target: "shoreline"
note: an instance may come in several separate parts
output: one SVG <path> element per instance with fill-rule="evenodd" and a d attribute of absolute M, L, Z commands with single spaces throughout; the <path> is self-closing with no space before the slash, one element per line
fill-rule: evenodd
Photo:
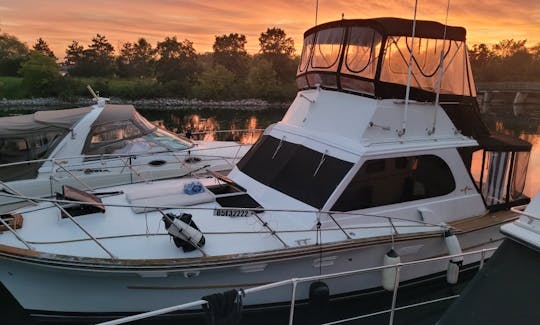
<path fill-rule="evenodd" d="M 225 101 L 207 101 L 195 99 L 175 98 L 157 98 L 149 99 L 127 100 L 113 97 L 107 102 L 111 104 L 121 104 L 132 105 L 136 108 L 153 109 L 171 109 L 176 108 L 181 109 L 186 108 L 217 108 L 251 110 L 261 110 L 273 108 L 281 108 L 289 106 L 290 102 L 280 102 L 276 103 L 258 99 L 248 99 Z M 50 110 L 60 108 L 69 108 L 90 106 L 96 104 L 92 98 L 83 97 L 72 101 L 68 101 L 57 98 L 39 98 L 17 99 L 0 99 L 0 110 Z"/>

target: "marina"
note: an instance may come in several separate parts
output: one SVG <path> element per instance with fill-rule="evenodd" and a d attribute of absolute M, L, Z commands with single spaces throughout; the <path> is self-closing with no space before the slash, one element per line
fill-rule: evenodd
<path fill-rule="evenodd" d="M 298 95 L 280 121 L 267 127 L 262 136 L 227 176 L 210 170 L 210 175 L 81 190 L 68 185 L 62 186 L 55 198 L 38 198 L 5 191 L 4 196 L 35 201 L 32 205 L 1 216 L 5 229 L 0 238 L 0 263 L 9 272 L 0 274 L 3 284 L 33 318 L 51 321 L 81 317 L 104 320 L 199 300 L 220 290 L 256 290 L 260 285 L 296 277 L 292 289 L 278 286 L 269 292 L 241 298 L 245 311 L 280 306 L 288 310 L 290 302 L 311 300 L 316 290 L 324 300 L 360 294 L 381 303 L 374 309 L 388 309 L 384 293 L 395 301 L 400 281 L 418 289 L 426 282 L 443 277 L 449 286 L 459 283 L 460 273 L 484 263 L 503 239 L 498 227 L 520 216 L 509 208 L 528 203 L 526 184 L 527 167 L 536 160 L 531 143 L 489 130 L 481 120 L 465 44 L 465 30 L 428 21 L 416 21 L 416 34 L 409 35 L 412 20 L 389 18 L 334 21 L 307 30 L 297 76 Z M 407 62 L 403 54 L 415 40 L 422 44 L 416 55 L 424 59 L 423 64 Z M 434 262 L 410 268 L 400 267 L 422 260 Z M 325 274 L 350 274 L 347 279 Z M 54 292 L 54 299 L 39 298 Z M 85 295 L 73 295 L 74 288 Z M 106 291 L 108 300 L 100 299 Z M 233 298 L 238 303 L 238 291 Z"/>

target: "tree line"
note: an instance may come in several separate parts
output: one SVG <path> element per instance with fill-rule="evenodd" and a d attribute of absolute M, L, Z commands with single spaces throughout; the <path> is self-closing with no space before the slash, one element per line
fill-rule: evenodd
<path fill-rule="evenodd" d="M 65 97 L 86 95 L 85 82 L 93 83 L 93 87 L 100 90 L 102 96 L 117 96 L 127 98 L 173 97 L 208 99 L 229 99 L 260 98 L 272 100 L 287 100 L 292 98 L 295 92 L 294 79 L 298 59 L 295 55 L 294 41 L 282 29 L 274 27 L 261 33 L 259 39 L 260 50 L 257 54 L 249 55 L 246 49 L 247 40 L 245 35 L 234 33 L 216 36 L 212 53 L 197 53 L 192 42 L 186 39 L 182 41 L 175 36 L 167 37 L 153 46 L 144 38 L 123 44 L 117 52 L 104 35 L 97 34 L 86 47 L 78 41 L 74 41 L 66 48 L 64 61 L 58 64 L 56 55 L 41 37 L 30 49 L 14 36 L 5 33 L 0 35 L 0 76 L 22 77 L 22 87 L 28 96 L 56 96 Z M 0 94 L 2 87 L 2 79 L 0 79 Z"/>
<path fill-rule="evenodd" d="M 85 85 L 89 83 L 104 96 L 116 96 L 130 99 L 160 97 L 174 97 L 225 100 L 230 99 L 257 98 L 272 100 L 288 100 L 293 98 L 295 91 L 294 79 L 298 58 L 295 54 L 294 42 L 282 29 L 273 27 L 260 34 L 258 53 L 251 55 L 246 52 L 246 35 L 233 33 L 216 36 L 211 53 L 197 53 L 190 40 L 178 40 L 176 36 L 166 37 L 154 46 L 143 38 L 124 44 L 116 51 L 104 35 L 97 34 L 86 47 L 75 40 L 66 48 L 64 60 L 58 64 L 57 58 L 45 40 L 39 38 L 31 48 L 12 35 L 0 33 L 0 76 L 18 77 L 21 82 L 19 96 L 30 97 L 56 96 L 65 98 L 87 96 Z M 477 81 L 540 81 L 540 43 L 532 47 L 526 47 L 526 40 L 502 40 L 495 45 L 475 44 L 468 50 L 474 76 Z M 7 85 L 13 80 L 0 77 L 0 96 L 11 97 L 9 91 L 15 87 Z"/>
<path fill-rule="evenodd" d="M 526 46 L 527 40 L 521 40 L 507 39 L 491 46 L 484 44 L 475 44 L 469 50 L 469 55 L 474 76 L 477 81 L 540 81 L 540 43 L 530 47 Z"/>

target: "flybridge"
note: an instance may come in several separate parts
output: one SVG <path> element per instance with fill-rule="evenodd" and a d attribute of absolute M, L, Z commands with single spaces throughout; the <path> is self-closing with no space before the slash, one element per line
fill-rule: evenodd
<path fill-rule="evenodd" d="M 411 52 L 413 56 L 410 99 L 420 101 L 435 101 L 436 92 L 440 89 L 441 101 L 453 101 L 460 100 L 464 97 L 476 97 L 476 92 L 465 44 L 465 28 L 446 26 L 432 21 L 417 21 L 414 43 L 412 36 L 412 20 L 393 18 L 377 18 L 373 19 L 343 20 L 331 22 L 316 26 L 305 33 L 301 60 L 297 72 L 297 85 L 299 89 L 320 87 L 381 98 L 405 99 L 405 94 L 409 56 Z M 440 65 L 443 73 L 438 73 Z"/>

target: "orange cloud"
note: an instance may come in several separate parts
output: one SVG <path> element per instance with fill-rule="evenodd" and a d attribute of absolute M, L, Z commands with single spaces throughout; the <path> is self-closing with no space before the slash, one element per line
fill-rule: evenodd
<path fill-rule="evenodd" d="M 248 52 L 254 53 L 258 51 L 258 37 L 267 27 L 281 27 L 295 40 L 296 48 L 300 51 L 303 32 L 315 23 L 315 0 L 258 0 L 217 0 L 209 1 L 187 0 L 154 0 L 150 2 L 143 0 L 99 0 L 80 2 L 69 0 L 51 0 L 46 2 L 35 0 L 4 0 L 0 8 L 0 31 L 9 33 L 32 45 L 38 37 L 44 38 L 59 57 L 63 57 L 66 46 L 75 40 L 87 45 L 96 33 L 104 34 L 116 48 L 125 42 L 132 42 L 143 36 L 153 44 L 175 34 L 180 40 L 187 39 L 193 41 L 196 49 L 200 52 L 210 51 L 216 35 L 236 32 L 246 35 Z M 450 3 L 448 24 L 467 27 L 469 43 L 485 43 L 492 44 L 504 39 L 527 39 L 530 46 L 540 42 L 540 32 L 537 26 L 540 22 L 540 5 L 537 1 L 521 0 L 508 1 L 498 0 L 484 0 L 472 1 L 458 0 Z M 387 16 L 412 18 L 414 1 L 367 1 L 353 3 L 349 0 L 337 0 L 331 1 L 319 0 L 318 23 L 342 18 L 365 18 Z M 418 19 L 445 21 L 447 1 L 436 0 L 432 1 L 420 1 L 418 9 Z"/>

